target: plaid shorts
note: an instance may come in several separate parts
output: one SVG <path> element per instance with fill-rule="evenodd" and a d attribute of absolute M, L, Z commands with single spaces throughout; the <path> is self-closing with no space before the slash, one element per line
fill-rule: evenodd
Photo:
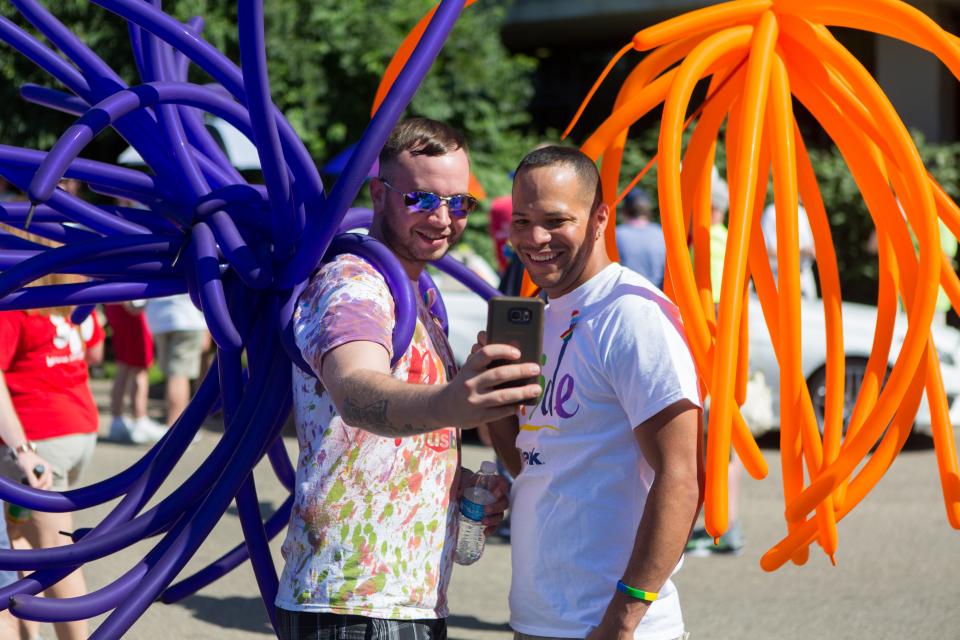
<path fill-rule="evenodd" d="M 561 639 L 557 639 L 539 636 L 534 636 L 527 634 L 519 632 L 514 632 L 514 640 L 563 640 Z M 691 636 L 689 632 L 685 632 L 684 634 L 674 640 L 690 640 Z"/>
<path fill-rule="evenodd" d="M 292 611 L 277 607 L 276 611 L 278 631 L 280 640 L 447 640 L 446 620 L 442 619 L 408 620 L 398 620 L 371 618 L 361 616 Z"/>

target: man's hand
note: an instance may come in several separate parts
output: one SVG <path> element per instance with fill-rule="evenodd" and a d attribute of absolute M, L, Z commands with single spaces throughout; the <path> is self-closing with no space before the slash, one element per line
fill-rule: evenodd
<path fill-rule="evenodd" d="M 509 505 L 509 485 L 505 479 L 498 474 L 495 479 L 495 483 L 491 490 L 495 498 L 495 502 L 485 506 L 483 522 L 485 527 L 484 532 L 487 537 L 494 534 L 502 522 L 505 516 L 505 512 Z M 474 472 L 463 467 L 458 497 L 462 499 L 465 488 L 471 486 Z"/>
<path fill-rule="evenodd" d="M 514 361 L 520 357 L 520 351 L 513 346 L 497 344 L 475 348 L 453 380 L 442 390 L 440 411 L 450 418 L 450 422 L 464 426 L 474 426 L 491 422 L 514 414 L 521 403 L 539 397 L 541 389 L 537 383 L 519 387 L 495 388 L 503 384 L 538 375 L 541 367 L 533 363 L 507 364 L 487 369 L 492 363 L 499 360 Z"/>
<path fill-rule="evenodd" d="M 649 606 L 648 602 L 638 600 L 617 592 L 612 599 L 607 608 L 599 625 L 591 631 L 586 640 L 632 640 L 636 628 Z"/>

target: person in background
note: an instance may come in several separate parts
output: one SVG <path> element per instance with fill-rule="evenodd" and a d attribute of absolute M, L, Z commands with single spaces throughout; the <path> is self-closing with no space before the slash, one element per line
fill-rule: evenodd
<path fill-rule="evenodd" d="M 149 385 L 149 369 L 153 361 L 153 341 L 144 312 L 145 304 L 142 300 L 117 304 L 104 304 L 104 311 L 112 331 L 112 342 L 117 368 L 111 391 L 110 405 L 112 417 L 109 429 L 109 441 L 140 444 L 157 442 L 166 432 L 166 427 L 152 420 L 147 413 Z M 132 418 L 128 419 L 124 414 L 124 405 L 129 394 Z"/>
<path fill-rule="evenodd" d="M 813 236 L 805 208 L 799 203 L 798 208 L 798 230 L 800 269 L 800 282 L 801 298 L 814 299 L 818 297 L 816 279 L 813 268 L 815 260 L 815 248 Z M 774 279 L 776 282 L 778 273 L 777 244 L 777 232 L 776 209 L 775 204 L 771 203 L 763 211 L 761 225 Z"/>
<path fill-rule="evenodd" d="M 33 488 L 49 489 L 52 479 L 49 463 L 38 455 L 29 446 L 21 425 L 15 420 L 10 418 L 11 409 L 8 405 L 9 399 L 9 391 L 0 391 L 0 438 L 5 443 L 12 443 L 5 447 L 18 452 L 17 460 L 23 478 L 27 478 Z M 23 622 L 25 632 L 21 637 L 20 628 L 21 622 L 10 613 L 8 608 L 0 612 L 0 638 L 11 638 L 26 637 L 32 640 L 37 623 Z M 0 549 L 12 549 L 5 517 L 0 517 Z M 17 581 L 18 576 L 16 571 L 0 570 L 0 588 L 5 587 Z M 40 465 L 45 469 L 40 478 L 36 477 L 35 469 Z M 0 500 L 0 508 L 5 516 L 8 515 L 6 505 Z M 5 389 L 5 380 L 0 372 L 0 388 Z M 7 419 L 2 419 L 3 414 L 7 414 Z"/>
<path fill-rule="evenodd" d="M 493 199 L 490 206 L 489 223 L 489 230 L 494 246 L 494 252 L 497 262 L 497 270 L 501 275 L 506 271 L 512 255 L 512 251 L 508 244 L 509 227 L 512 208 L 512 200 L 510 195 L 504 195 Z"/>
<path fill-rule="evenodd" d="M 956 269 L 956 257 L 958 249 L 958 241 L 942 219 L 939 221 L 940 243 L 941 249 L 947 258 L 952 268 Z M 935 306 L 935 312 L 933 318 L 933 325 L 945 326 L 947 322 L 947 317 L 952 305 L 942 285 L 938 288 L 938 295 Z M 874 256 L 878 255 L 879 248 L 876 228 L 872 228 L 865 245 L 866 252 Z M 911 237 L 915 251 L 919 249 L 919 243 L 911 230 Z M 901 205 L 901 213 L 905 216 Z"/>
<path fill-rule="evenodd" d="M 186 408 L 191 394 L 190 381 L 200 376 L 202 355 L 209 345 L 210 339 L 202 312 L 195 307 L 187 294 L 148 300 L 146 307 L 147 322 L 153 335 L 158 363 L 166 379 L 165 386 L 166 420 L 168 426 L 172 426 Z"/>
<path fill-rule="evenodd" d="M 0 176 L 0 202 L 10 202 L 24 199 L 22 197 L 22 196 L 11 189 L 9 183 Z"/>
<path fill-rule="evenodd" d="M 93 456 L 99 424 L 99 415 L 88 384 L 88 365 L 102 362 L 104 333 L 93 313 L 77 326 L 71 320 L 72 306 L 36 310 L 0 312 L 0 432 L 6 449 L 0 453 L 0 474 L 17 482 L 26 480 L 34 487 L 65 491 L 73 488 Z M 68 533 L 74 529 L 72 514 L 31 511 L 28 517 L 10 524 L 9 533 L 15 548 L 48 548 L 72 543 Z M 45 591 L 46 596 L 56 598 L 75 598 L 87 592 L 84 577 L 79 569 Z M 59 640 L 87 638 L 87 624 L 83 620 L 55 623 L 55 629 Z M 33 282 L 31 286 L 70 284 L 83 281 L 79 276 L 52 274 Z M 30 639 L 38 636 L 38 623 L 22 622 L 22 629 Z M 16 232 L 28 240 L 49 246 L 55 244 L 32 234 Z"/>
<path fill-rule="evenodd" d="M 743 548 L 743 539 L 741 525 L 739 518 L 739 504 L 740 484 L 743 468 L 738 456 L 733 451 L 728 469 L 728 507 L 729 527 L 717 543 L 703 527 L 697 527 L 693 532 L 685 550 L 688 555 L 697 556 L 724 555 L 741 555 Z M 710 268 L 714 306 L 719 304 L 724 261 L 728 232 L 725 224 L 729 205 L 729 192 L 727 182 L 714 170 L 711 188 Z M 710 412 L 708 404 L 705 416 Z"/>
<path fill-rule="evenodd" d="M 643 276 L 660 290 L 663 286 L 666 256 L 666 246 L 661 226 L 653 220 L 651 197 L 642 189 L 638 187 L 631 190 L 623 200 L 623 210 L 624 222 L 616 227 L 616 241 L 621 265 Z"/>
<path fill-rule="evenodd" d="M 58 182 L 58 187 L 66 192 L 70 195 L 75 197 L 79 197 L 82 190 L 82 184 L 79 180 L 72 178 L 63 178 Z"/>

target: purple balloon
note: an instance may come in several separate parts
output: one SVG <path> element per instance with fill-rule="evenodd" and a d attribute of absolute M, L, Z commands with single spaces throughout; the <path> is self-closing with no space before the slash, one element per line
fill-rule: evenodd
<path fill-rule="evenodd" d="M 88 618 L 114 609 L 92 638 L 119 638 L 153 600 L 184 598 L 249 558 L 270 620 L 278 581 L 267 544 L 286 524 L 293 496 L 264 523 L 251 470 L 266 455 L 282 485 L 293 492 L 296 474 L 279 437 L 291 407 L 291 362 L 310 372 L 292 338 L 292 314 L 310 273 L 324 260 L 349 251 L 370 262 L 382 273 L 395 300 L 394 363 L 405 353 L 416 323 L 416 293 L 392 251 L 373 238 L 348 234 L 336 237 L 343 225 L 370 226 L 370 211 L 348 211 L 376 154 L 417 89 L 463 6 L 463 0 L 445 0 L 370 124 L 328 201 L 312 158 L 271 99 L 264 47 L 262 0 L 242 0 L 238 11 L 243 71 L 201 37 L 202 19 L 181 23 L 159 10 L 159 3 L 140 0 L 92 0 L 126 20 L 141 84 L 131 87 L 36 0 L 10 0 L 43 38 L 44 42 L 0 17 L 0 38 L 46 72 L 66 91 L 28 84 L 20 88 L 24 100 L 78 117 L 49 152 L 0 145 L 0 174 L 28 193 L 33 203 L 0 204 L 0 220 L 22 226 L 29 221 L 36 234 L 64 244 L 55 249 L 0 232 L 0 308 L 4 310 L 77 304 L 76 321 L 95 304 L 189 293 L 204 315 L 218 347 L 217 362 L 183 415 L 161 442 L 121 474 L 93 485 L 64 492 L 40 491 L 0 478 L 0 497 L 39 511 L 70 511 L 121 498 L 105 519 L 92 529 L 76 531 L 72 545 L 38 550 L 0 550 L 0 568 L 35 569 L 30 575 L 0 590 L 0 605 L 21 617 L 49 621 Z M 83 564 L 153 537 L 152 549 L 120 578 L 93 593 L 66 601 L 33 597 Z M 147 506 L 219 399 L 227 428 L 206 461 L 185 482 L 151 508 Z M 169 586 L 235 499 L 246 543 L 177 585 Z M 266 185 L 247 184 L 202 123 L 205 112 L 223 118 L 257 145 Z M 83 159 L 78 156 L 105 128 L 113 128 L 142 155 L 151 173 Z M 130 199 L 146 208 L 91 204 L 57 188 L 62 177 L 79 179 L 95 192 Z M 92 279 L 78 285 L 24 286 L 51 272 L 81 273 Z M 195 64 L 221 84 L 220 89 L 186 83 L 188 65 Z M 438 294 L 431 309 L 445 323 L 446 315 Z M 421 282 L 424 291 L 435 289 L 426 273 Z"/>

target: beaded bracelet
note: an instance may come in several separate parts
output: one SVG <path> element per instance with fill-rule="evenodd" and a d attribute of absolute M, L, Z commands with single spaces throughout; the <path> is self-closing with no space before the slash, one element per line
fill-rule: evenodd
<path fill-rule="evenodd" d="M 617 584 L 617 590 L 636 599 L 642 600 L 648 602 L 652 602 L 656 600 L 659 594 L 657 592 L 645 591 L 628 586 L 620 579 Z"/>

